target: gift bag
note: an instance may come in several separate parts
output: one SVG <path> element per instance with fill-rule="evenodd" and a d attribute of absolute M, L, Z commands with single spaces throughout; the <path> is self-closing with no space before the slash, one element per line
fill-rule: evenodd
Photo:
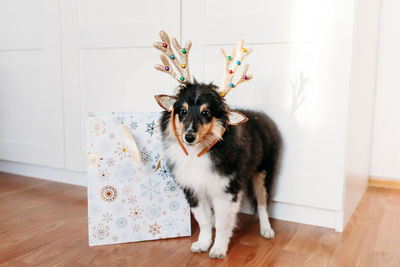
<path fill-rule="evenodd" d="M 160 113 L 138 113 L 119 113 L 89 114 L 88 121 L 87 141 L 88 149 L 88 211 L 89 245 L 92 246 L 187 236 L 191 235 L 190 224 L 190 208 L 181 189 L 176 184 L 162 157 L 161 137 L 158 122 Z"/>

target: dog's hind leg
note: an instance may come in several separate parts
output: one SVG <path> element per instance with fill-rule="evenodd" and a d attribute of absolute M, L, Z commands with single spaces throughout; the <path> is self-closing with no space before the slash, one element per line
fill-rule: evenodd
<path fill-rule="evenodd" d="M 259 219 L 260 227 L 260 234 L 264 237 L 268 239 L 272 239 L 275 235 L 274 231 L 271 227 L 267 211 L 267 192 L 264 183 L 266 175 L 266 171 L 264 171 L 259 173 L 254 177 L 253 178 L 253 188 L 257 203 L 257 211 Z"/>

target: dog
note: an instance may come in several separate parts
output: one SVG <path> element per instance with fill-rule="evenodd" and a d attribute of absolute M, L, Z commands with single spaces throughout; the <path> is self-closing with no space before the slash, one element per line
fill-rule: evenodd
<path fill-rule="evenodd" d="M 245 110 L 238 110 L 249 119 L 243 125 L 227 125 L 229 108 L 224 99 L 218 92 L 218 87 L 212 84 L 199 83 L 195 81 L 181 86 L 177 93 L 173 107 L 175 111 L 174 116 L 175 132 L 171 120 L 171 112 L 165 111 L 161 114 L 160 122 L 162 137 L 162 142 L 165 158 L 177 184 L 182 188 L 200 229 L 198 240 L 191 245 L 191 251 L 199 253 L 208 251 L 212 243 L 212 229 L 215 225 L 216 234 L 214 243 L 209 252 L 210 258 L 222 258 L 226 256 L 230 239 L 236 225 L 237 217 L 242 201 L 246 197 L 251 202 L 259 217 L 260 229 L 261 236 L 268 239 L 274 238 L 275 234 L 270 224 L 267 211 L 267 205 L 271 192 L 273 183 L 278 173 L 282 149 L 282 137 L 275 123 L 264 113 Z M 214 140 L 218 141 L 205 154 L 199 157 L 199 152 L 212 145 Z M 188 155 L 182 152 L 181 147 L 176 138 L 185 146 Z"/>

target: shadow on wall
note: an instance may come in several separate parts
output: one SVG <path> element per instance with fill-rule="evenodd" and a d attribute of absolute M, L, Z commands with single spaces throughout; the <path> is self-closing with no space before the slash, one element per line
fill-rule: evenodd
<path fill-rule="evenodd" d="M 299 109 L 306 99 L 305 94 L 305 87 L 309 80 L 309 78 L 304 76 L 303 71 L 301 71 L 298 79 L 292 80 L 290 81 L 292 90 L 292 103 L 291 110 L 293 114 Z"/>

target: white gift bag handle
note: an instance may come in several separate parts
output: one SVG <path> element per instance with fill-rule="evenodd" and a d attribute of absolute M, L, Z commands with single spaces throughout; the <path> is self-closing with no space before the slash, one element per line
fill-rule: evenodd
<path fill-rule="evenodd" d="M 132 134 L 127 126 L 123 124 L 121 124 L 123 134 L 125 138 L 126 143 L 131 156 L 136 165 L 138 170 L 142 172 L 141 163 L 141 159 L 139 150 L 135 140 Z M 160 168 L 161 164 L 161 160 L 162 156 L 160 156 L 155 169 L 154 172 L 155 172 Z"/>

